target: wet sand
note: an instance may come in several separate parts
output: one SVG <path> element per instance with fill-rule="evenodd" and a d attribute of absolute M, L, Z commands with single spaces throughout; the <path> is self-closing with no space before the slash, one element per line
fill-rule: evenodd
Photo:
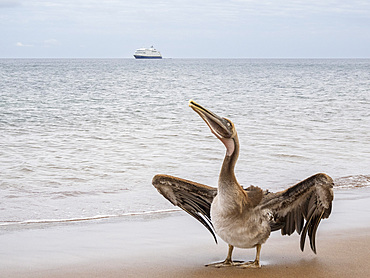
<path fill-rule="evenodd" d="M 320 224 L 316 243 L 318 254 L 313 254 L 307 242 L 304 253 L 299 250 L 299 235 L 283 236 L 275 232 L 262 248 L 261 257 L 262 269 L 239 269 L 234 267 L 218 269 L 203 266 L 208 263 L 222 260 L 226 257 L 227 247 L 225 243 L 215 244 L 212 237 L 204 227 L 185 213 L 179 212 L 68 224 L 35 224 L 18 227 L 0 227 L 0 277 L 217 277 L 370 277 L 370 193 L 368 188 L 336 191 L 332 215 Z M 235 249 L 233 259 L 246 260 L 254 259 L 255 249 Z"/>

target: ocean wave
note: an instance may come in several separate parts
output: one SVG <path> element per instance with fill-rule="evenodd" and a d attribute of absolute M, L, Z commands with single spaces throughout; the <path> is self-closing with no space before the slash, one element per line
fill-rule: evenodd
<path fill-rule="evenodd" d="M 174 208 L 176 209 L 157 210 L 151 211 L 135 212 L 131 212 L 122 214 L 112 215 L 98 215 L 90 217 L 73 218 L 65 219 L 38 219 L 18 221 L 0 221 L 0 226 L 22 225 L 39 224 L 53 224 L 62 223 L 77 222 L 92 221 L 99 220 L 116 218 L 133 216 L 137 216 L 152 215 L 170 213 L 176 212 L 182 210 Z"/>
<path fill-rule="evenodd" d="M 359 188 L 370 187 L 370 175 L 350 175 L 352 176 L 347 176 L 334 179 L 334 184 L 335 184 L 334 188 L 341 189 L 346 189 Z"/>
<path fill-rule="evenodd" d="M 0 226 L 7 226 L 26 225 L 49 224 L 56 224 L 76 222 L 82 222 L 95 221 L 100 220 L 134 216 L 140 216 L 162 214 L 171 213 L 181 211 L 181 209 L 177 208 L 167 209 L 144 211 L 134 212 L 130 212 L 119 214 L 96 215 L 89 217 L 62 218 L 52 219 L 34 219 L 15 221 L 8 221 L 6 220 L 0 221 Z M 334 189 L 355 189 L 359 188 L 370 187 L 370 175 L 353 175 L 349 176 L 341 177 L 334 179 Z"/>

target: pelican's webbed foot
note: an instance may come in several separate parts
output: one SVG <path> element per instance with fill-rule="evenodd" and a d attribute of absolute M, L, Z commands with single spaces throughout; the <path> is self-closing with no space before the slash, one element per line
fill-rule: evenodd
<path fill-rule="evenodd" d="M 261 268 L 261 266 L 259 260 L 254 260 L 256 261 L 253 261 L 242 263 L 236 266 L 239 268 Z"/>
<path fill-rule="evenodd" d="M 260 258 L 261 244 L 257 244 L 256 247 L 256 257 L 254 261 L 247 262 L 239 261 L 234 261 L 231 259 L 232 257 L 233 246 L 229 244 L 229 248 L 227 258 L 222 262 L 213 263 L 205 265 L 206 267 L 211 266 L 217 268 L 235 266 L 239 268 L 261 268 L 260 262 Z"/>
<path fill-rule="evenodd" d="M 260 258 L 261 244 L 257 244 L 256 247 L 256 257 L 254 261 L 250 261 L 250 262 L 243 263 L 237 266 L 237 267 L 242 268 L 261 268 L 260 262 Z"/>
<path fill-rule="evenodd" d="M 229 259 L 225 259 L 224 261 L 220 262 L 213 263 L 205 265 L 207 267 L 212 267 L 219 268 L 223 267 L 238 266 L 242 265 L 245 263 L 242 261 L 233 261 Z"/>
<path fill-rule="evenodd" d="M 209 266 L 217 268 L 226 267 L 241 265 L 244 262 L 242 261 L 233 261 L 232 258 L 232 252 L 234 248 L 233 246 L 229 244 L 228 254 L 226 259 L 222 262 L 218 262 L 205 265 L 207 267 Z"/>

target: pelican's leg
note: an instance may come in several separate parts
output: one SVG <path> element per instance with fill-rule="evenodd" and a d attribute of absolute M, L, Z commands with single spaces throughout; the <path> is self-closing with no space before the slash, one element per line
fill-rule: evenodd
<path fill-rule="evenodd" d="M 210 266 L 218 268 L 223 267 L 227 267 L 231 266 L 238 265 L 241 263 L 239 262 L 232 261 L 232 253 L 234 248 L 235 247 L 229 244 L 228 254 L 225 260 L 222 262 L 213 263 L 205 265 L 206 267 Z"/>
<path fill-rule="evenodd" d="M 238 267 L 243 268 L 261 268 L 260 263 L 260 258 L 261 244 L 257 244 L 256 247 L 256 256 L 255 260 L 251 262 L 247 262 L 242 264 L 239 264 Z"/>

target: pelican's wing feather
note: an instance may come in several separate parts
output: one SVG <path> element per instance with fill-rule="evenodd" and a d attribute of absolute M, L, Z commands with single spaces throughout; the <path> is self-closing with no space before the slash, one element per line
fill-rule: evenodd
<path fill-rule="evenodd" d="M 300 247 L 303 252 L 307 233 L 308 234 L 311 248 L 316 254 L 316 246 L 315 244 L 316 232 L 321 219 L 328 218 L 331 212 L 333 196 L 333 180 L 326 174 L 319 173 L 304 180 L 286 190 L 279 192 L 266 194 L 261 201 L 261 208 L 269 210 L 273 215 L 270 225 L 272 231 L 281 230 L 282 235 L 290 235 L 295 231 L 301 235 L 300 242 Z"/>
<path fill-rule="evenodd" d="M 217 244 L 217 241 L 210 217 L 210 208 L 213 200 L 217 193 L 217 189 L 215 188 L 204 185 L 183 179 L 167 175 L 157 175 L 153 177 L 152 183 L 157 190 L 161 194 L 174 205 L 179 207 L 201 222 L 211 233 Z"/>

